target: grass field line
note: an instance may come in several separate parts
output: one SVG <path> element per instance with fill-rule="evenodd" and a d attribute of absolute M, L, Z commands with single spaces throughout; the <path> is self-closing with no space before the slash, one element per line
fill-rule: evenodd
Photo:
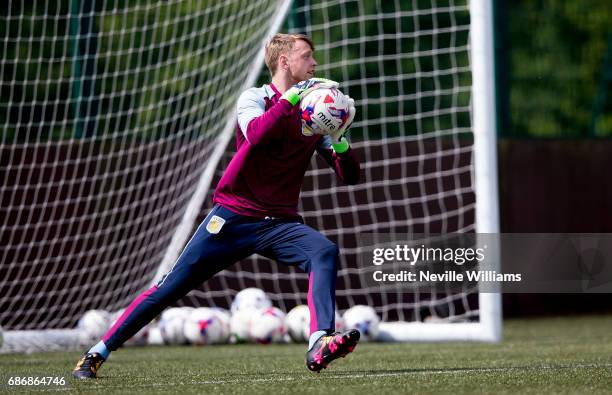
<path fill-rule="evenodd" d="M 391 377 L 439 375 L 458 375 L 507 372 L 552 371 L 601 368 L 612 368 L 612 363 L 590 363 L 586 364 L 554 365 L 532 365 L 489 368 L 481 367 L 465 368 L 429 369 L 413 369 L 382 371 L 368 371 L 339 373 L 305 374 L 292 376 L 291 373 L 275 373 L 276 377 L 253 377 L 253 375 L 247 375 L 241 378 L 222 380 L 186 380 L 172 383 L 173 386 L 178 385 L 229 385 L 263 383 L 302 382 L 315 382 L 325 380 L 350 379 L 369 379 Z M 71 391 L 75 389 L 87 389 L 82 384 L 88 384 L 84 381 L 75 386 L 69 385 L 57 387 L 35 387 L 37 392 L 46 392 Z M 152 382 L 148 383 L 130 382 L 129 388 L 152 388 L 169 386 L 168 382 Z M 104 376 L 99 384 L 113 388 L 115 383 L 109 383 Z M 33 387 L 23 387 L 33 389 Z M 98 384 L 93 382 L 91 384 Z"/>
<path fill-rule="evenodd" d="M 438 369 L 407 370 L 387 372 L 368 372 L 344 374 L 312 374 L 309 376 L 299 376 L 260 378 L 251 378 L 224 380 L 193 381 L 192 384 L 211 384 L 215 385 L 224 384 L 234 384 L 260 382 L 276 382 L 303 381 L 327 379 L 340 379 L 373 378 L 415 375 L 428 375 L 432 374 L 445 375 L 450 375 L 470 373 L 483 373 L 506 372 L 525 370 L 553 370 L 576 369 L 601 368 L 612 367 L 612 363 L 607 363 L 603 364 L 581 364 L 569 365 L 547 366 L 522 366 L 491 368 L 460 368 Z"/>

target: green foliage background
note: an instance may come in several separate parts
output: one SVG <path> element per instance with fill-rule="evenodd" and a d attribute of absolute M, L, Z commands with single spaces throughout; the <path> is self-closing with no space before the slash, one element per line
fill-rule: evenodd
<path fill-rule="evenodd" d="M 1 60 L 0 115 L 0 140 L 7 142 L 71 138 L 79 135 L 78 129 L 84 128 L 85 136 L 100 133 L 132 133 L 149 138 L 168 136 L 193 127 L 207 107 L 227 109 L 231 104 L 220 102 L 208 91 L 224 68 L 215 58 L 245 35 L 234 35 L 219 44 L 198 46 L 194 57 L 190 33 L 241 10 L 239 3 L 231 1 L 219 6 L 213 1 L 162 4 L 154 8 L 141 6 L 149 2 L 132 0 L 116 2 L 97 1 L 94 31 L 101 35 L 94 52 L 81 54 L 93 75 L 85 73 L 81 81 L 89 82 L 94 95 L 80 103 L 73 86 L 75 45 L 71 28 L 71 2 L 11 2 L 0 10 L 0 56 Z M 500 135 L 521 137 L 612 137 L 612 7 L 609 0 L 496 0 L 500 126 Z M 424 15 L 414 18 L 383 17 L 377 23 L 363 24 L 352 17 L 377 9 L 390 13 L 432 7 L 432 0 L 390 2 L 332 3 L 323 13 L 315 5 L 306 19 L 305 1 L 294 2 L 293 24 L 302 13 L 303 23 L 314 24 L 338 20 L 347 22 L 311 30 L 315 43 L 341 39 L 347 43 L 341 50 L 327 49 L 318 54 L 324 75 L 343 81 L 391 76 L 398 71 L 409 74 L 453 67 L 452 62 L 467 63 L 467 58 L 452 59 L 444 55 L 419 57 L 418 64 L 411 58 L 379 61 L 366 59 L 371 54 L 387 55 L 397 52 L 397 41 L 381 39 L 358 44 L 353 40 L 375 28 L 389 35 L 445 26 L 451 22 L 451 14 Z M 360 116 L 371 120 L 382 138 L 398 132 L 387 129 L 387 120 L 394 121 L 406 114 L 423 114 L 450 105 L 451 95 L 398 101 L 384 99 L 410 95 L 418 90 L 455 89 L 469 84 L 470 74 L 461 72 L 455 80 L 450 76 L 410 78 L 398 81 L 357 84 L 347 87 L 356 100 L 369 99 L 360 110 Z M 424 133 L 452 124 L 461 127 L 469 124 L 469 117 L 461 112 L 456 120 L 450 116 L 409 118 L 398 123 L 401 134 Z M 467 42 L 467 35 L 460 32 L 456 35 L 425 35 L 400 41 L 402 51 L 425 51 L 446 46 L 450 41 Z M 220 34 L 232 34 L 228 29 L 212 29 L 207 37 L 198 37 L 196 43 L 218 43 Z M 467 1 L 438 0 L 434 3 L 439 10 L 450 5 L 466 6 Z M 458 93 L 456 106 L 469 107 L 469 93 Z M 96 118 L 98 123 L 81 126 L 75 114 L 80 105 L 81 119 Z M 187 99 L 195 92 L 204 103 L 196 105 Z M 211 8 L 206 19 L 193 17 L 205 8 Z M 121 34 L 117 32 L 138 27 L 133 33 Z M 110 12 L 121 7 L 131 12 Z M 134 48 L 138 48 L 138 56 L 132 56 Z M 178 121 L 174 114 L 182 114 Z"/>
<path fill-rule="evenodd" d="M 155 2 L 147 0 L 67 0 L 62 2 L 47 1 L 10 2 L 8 6 L 0 8 L 0 126 L 0 142 L 61 140 L 86 137 L 105 138 L 109 135 L 156 139 L 179 134 L 217 134 L 227 114 L 234 106 L 233 92 L 237 90 L 247 72 L 238 60 L 254 58 L 259 45 L 244 46 L 251 41 L 259 43 L 265 33 L 260 27 L 275 11 L 266 1 L 250 2 L 231 0 L 220 2 L 212 0 Z M 214 127 L 202 128 L 203 120 Z"/>
<path fill-rule="evenodd" d="M 501 130 L 503 134 L 513 136 L 546 137 L 612 137 L 612 3 L 608 0 L 505 0 L 498 3 L 498 21 L 505 25 L 505 31 L 500 31 L 498 37 L 501 55 L 498 59 L 508 63 L 500 65 L 499 79 L 506 79 L 508 90 L 499 93 L 508 96 L 508 105 L 501 111 L 506 111 L 507 122 Z M 605 65 L 606 53 L 609 59 Z"/>

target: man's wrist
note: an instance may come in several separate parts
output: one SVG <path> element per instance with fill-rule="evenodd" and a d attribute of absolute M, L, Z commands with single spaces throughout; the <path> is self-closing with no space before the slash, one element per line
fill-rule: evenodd
<path fill-rule="evenodd" d="M 347 140 L 343 137 L 340 137 L 339 141 L 337 142 L 332 142 L 332 148 L 336 153 L 341 154 L 345 152 L 349 149 L 349 144 Z"/>
<path fill-rule="evenodd" d="M 292 106 L 294 106 L 300 101 L 300 97 L 298 93 L 296 93 L 294 89 L 289 89 L 282 95 L 282 99 L 283 98 L 289 102 Z"/>

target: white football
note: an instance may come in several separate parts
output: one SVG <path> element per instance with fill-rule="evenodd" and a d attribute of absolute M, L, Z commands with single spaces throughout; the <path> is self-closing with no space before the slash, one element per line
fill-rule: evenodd
<path fill-rule="evenodd" d="M 238 310 L 232 313 L 230 321 L 230 327 L 231 337 L 230 341 L 233 343 L 240 343 L 247 342 L 251 341 L 249 331 L 251 324 L 252 319 L 258 310 L 242 309 L 244 310 Z"/>
<path fill-rule="evenodd" d="M 253 310 L 264 309 L 272 306 L 272 303 L 263 290 L 256 288 L 246 288 L 237 293 L 233 301 L 231 306 L 231 310 L 232 314 L 239 310 Z"/>
<path fill-rule="evenodd" d="M 307 342 L 310 336 L 310 315 L 309 308 L 305 305 L 297 305 L 286 315 L 286 325 L 288 333 L 292 340 L 296 342 Z M 342 331 L 346 329 L 344 321 L 341 315 L 340 315 L 336 309 L 335 314 L 335 331 Z"/>
<path fill-rule="evenodd" d="M 133 336 L 124 343 L 128 346 L 136 345 L 140 346 L 141 345 L 147 345 L 150 327 L 149 323 L 141 329 Z M 125 309 L 122 309 L 110 315 L 111 319 L 111 323 L 109 325 L 109 329 L 114 326 L 123 313 L 124 313 Z"/>
<path fill-rule="evenodd" d="M 217 307 L 210 308 L 214 311 L 225 325 L 226 329 L 227 327 L 228 336 L 229 338 L 230 326 L 231 317 L 231 313 L 229 310 Z"/>
<path fill-rule="evenodd" d="M 87 341 L 99 340 L 106 332 L 109 328 L 111 321 L 111 316 L 106 310 L 95 309 L 97 310 L 90 310 L 85 312 L 78 322 L 77 326 L 82 340 Z"/>
<path fill-rule="evenodd" d="M 184 344 L 187 342 L 184 334 L 184 325 L 185 321 L 193 309 L 190 307 L 175 307 L 166 309 L 162 313 L 158 325 L 161 336 L 165 344 L 177 345 L 178 344 Z"/>
<path fill-rule="evenodd" d="M 288 333 L 292 340 L 296 342 L 304 342 L 308 341 L 310 329 L 309 330 L 310 316 L 309 308 L 305 305 L 297 305 L 289 311 L 285 320 Z"/>
<path fill-rule="evenodd" d="M 148 336 L 147 339 L 147 345 L 157 345 L 155 346 L 164 345 L 165 343 L 161 333 L 161 330 L 158 325 L 152 325 L 149 330 Z"/>
<path fill-rule="evenodd" d="M 300 103 L 301 113 L 301 117 L 304 135 L 326 135 L 336 131 L 347 122 L 349 114 L 349 105 L 348 98 L 339 90 L 335 88 L 320 88 L 312 91 L 302 98 Z"/>
<path fill-rule="evenodd" d="M 372 307 L 365 305 L 357 305 L 348 309 L 343 316 L 346 328 L 359 330 L 361 335 L 360 339 L 364 341 L 371 341 L 376 340 L 379 332 L 379 328 L 380 320 L 376 312 Z"/>
<path fill-rule="evenodd" d="M 218 344 L 226 342 L 229 336 L 229 328 L 226 327 L 226 324 L 213 309 L 203 307 L 194 309 L 185 321 L 184 326 L 184 334 L 186 339 L 192 344 L 199 345 L 214 344 Z"/>
<path fill-rule="evenodd" d="M 251 324 L 249 330 L 249 335 L 251 339 L 260 344 L 279 343 L 285 341 L 287 332 L 285 325 L 285 313 L 275 307 L 271 307 L 257 311 L 252 318 Z"/>

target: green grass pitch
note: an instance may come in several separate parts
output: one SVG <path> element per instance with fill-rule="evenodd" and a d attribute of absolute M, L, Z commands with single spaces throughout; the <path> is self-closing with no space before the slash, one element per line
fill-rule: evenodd
<path fill-rule="evenodd" d="M 28 391 L 128 393 L 214 393 L 245 394 L 312 393 L 323 394 L 450 393 L 454 395 L 466 393 L 575 394 L 612 393 L 612 316 L 553 318 L 525 320 L 509 320 L 504 323 L 504 340 L 498 344 L 461 343 L 409 344 L 359 344 L 354 353 L 333 363 L 320 374 L 312 374 L 306 368 L 304 362 L 305 345 L 239 345 L 235 346 L 127 348 L 114 353 L 100 371 L 100 379 L 93 381 L 77 382 L 69 378 L 69 373 L 79 356 L 79 352 L 59 352 L 24 355 L 0 355 L 0 391 Z M 66 378 L 66 386 L 47 386 L 19 387 L 6 385 L 10 376 L 33 377 L 52 376 Z"/>

